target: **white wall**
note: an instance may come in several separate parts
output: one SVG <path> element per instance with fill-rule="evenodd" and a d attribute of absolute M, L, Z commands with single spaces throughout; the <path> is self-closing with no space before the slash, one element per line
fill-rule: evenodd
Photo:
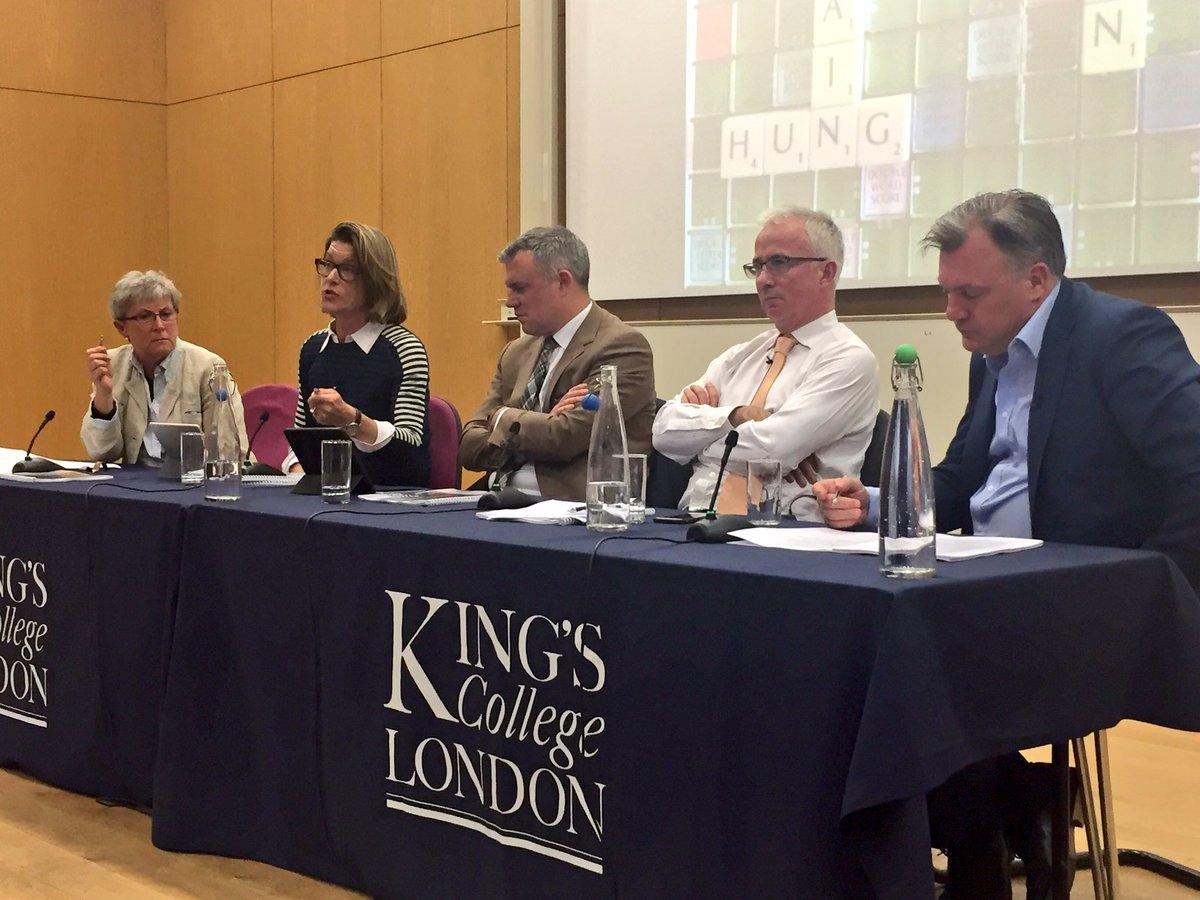
<path fill-rule="evenodd" d="M 873 351 L 879 363 L 879 396 L 882 409 L 890 409 L 892 396 L 889 379 L 891 355 L 897 345 L 908 341 L 918 348 L 925 377 L 925 387 L 921 399 L 931 453 L 936 463 L 951 439 L 965 405 L 969 354 L 963 350 L 956 330 L 942 316 L 913 316 L 884 319 L 872 317 L 846 317 L 843 321 L 858 334 Z M 729 346 L 748 339 L 768 327 L 766 320 L 747 323 L 639 323 L 637 327 L 646 335 L 654 352 L 657 396 L 669 398 L 700 377 L 709 361 Z M 1194 356 L 1200 354 L 1200 311 L 1168 310 L 1183 332 Z"/>

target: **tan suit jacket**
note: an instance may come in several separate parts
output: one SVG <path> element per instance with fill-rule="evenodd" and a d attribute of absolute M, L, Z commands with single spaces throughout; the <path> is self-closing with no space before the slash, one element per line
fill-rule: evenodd
<path fill-rule="evenodd" d="M 133 463 L 137 461 L 149 421 L 149 405 L 144 379 L 138 376 L 131 346 L 127 344 L 110 351 L 117 424 L 104 429 L 92 415 L 90 402 L 82 420 L 81 439 L 90 458 L 101 461 Z M 179 367 L 172 379 L 167 382 L 157 421 L 197 424 L 207 433 L 218 406 L 209 382 L 214 365 L 224 360 L 201 346 L 178 340 L 176 345 L 181 354 Z M 236 446 L 233 437 L 223 438 L 223 449 L 239 457 L 244 455 L 247 445 L 242 402 L 235 383 L 230 399 L 237 427 Z"/>
<path fill-rule="evenodd" d="M 488 397 L 465 425 L 460 446 L 459 460 L 464 467 L 482 472 L 499 466 L 505 453 L 501 448 L 513 420 L 521 422 L 517 450 L 533 463 L 542 497 L 581 501 L 585 498 L 587 459 L 594 414 L 580 408 L 552 418 L 546 412 L 518 409 L 544 338 L 522 334 L 502 351 Z M 548 411 L 575 384 L 597 380 L 602 365 L 617 366 L 617 382 L 630 452 L 650 452 L 655 405 L 652 352 L 645 337 L 599 306 L 594 304 L 547 378 L 551 386 L 545 407 Z M 492 416 L 500 407 L 508 407 L 503 426 L 493 435 Z"/>

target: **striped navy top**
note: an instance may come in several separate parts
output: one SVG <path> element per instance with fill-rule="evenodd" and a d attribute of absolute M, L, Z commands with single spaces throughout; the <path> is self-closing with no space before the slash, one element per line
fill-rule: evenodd
<path fill-rule="evenodd" d="M 305 400 L 317 387 L 336 388 L 345 401 L 376 421 L 390 421 L 396 428 L 396 437 L 376 452 L 359 455 L 366 474 L 378 485 L 428 486 L 430 464 L 427 425 L 429 369 L 427 352 L 423 344 L 412 332 L 400 325 L 386 325 L 367 353 L 353 340 L 342 343 L 332 340 L 328 328 L 313 334 L 301 347 L 299 363 L 299 397 L 295 421 L 297 427 L 319 426 Z"/>

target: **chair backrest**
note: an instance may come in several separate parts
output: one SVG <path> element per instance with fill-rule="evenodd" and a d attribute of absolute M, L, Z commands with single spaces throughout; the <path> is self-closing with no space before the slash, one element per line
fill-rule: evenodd
<path fill-rule="evenodd" d="M 889 413 L 881 409 L 877 415 L 870 443 L 866 451 L 860 475 L 860 479 L 864 486 L 873 487 L 879 487 L 881 479 L 883 458 L 890 418 Z"/>
<path fill-rule="evenodd" d="M 430 394 L 427 421 L 429 436 L 428 446 L 431 460 L 429 488 L 459 488 L 461 481 L 461 467 L 458 461 L 459 445 L 461 433 L 461 420 L 457 410 L 449 401 Z"/>
<path fill-rule="evenodd" d="M 259 461 L 278 468 L 288 454 L 289 446 L 283 432 L 294 424 L 298 395 L 298 387 L 286 384 L 267 384 L 254 387 L 241 393 L 248 439 L 259 427 L 261 414 L 265 411 L 269 414 L 268 420 L 264 423 L 253 444 L 254 457 Z"/>
<path fill-rule="evenodd" d="M 669 511 L 677 509 L 692 475 L 693 467 L 691 463 L 683 464 L 677 463 L 652 448 L 647 461 L 646 506 Z M 656 415 L 666 401 L 656 397 L 655 404 Z"/>
<path fill-rule="evenodd" d="M 673 510 L 678 509 L 693 472 L 693 464 L 680 464 L 662 454 L 657 449 L 652 449 L 647 462 L 646 506 L 663 510 Z"/>

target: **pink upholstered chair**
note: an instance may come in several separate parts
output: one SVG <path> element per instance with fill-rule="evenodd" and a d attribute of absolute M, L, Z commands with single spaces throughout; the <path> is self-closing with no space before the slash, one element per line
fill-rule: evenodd
<path fill-rule="evenodd" d="M 269 416 L 253 443 L 254 457 L 260 462 L 279 468 L 290 448 L 282 431 L 293 426 L 298 396 L 298 387 L 285 384 L 265 384 L 248 389 L 242 393 L 246 429 L 248 439 L 259 428 L 261 414 L 265 411 Z"/>
<path fill-rule="evenodd" d="M 461 430 L 461 421 L 455 406 L 443 399 L 430 394 L 427 422 L 429 433 L 429 449 L 431 461 L 429 488 L 459 488 L 461 481 L 461 468 L 458 462 L 458 455 Z"/>

